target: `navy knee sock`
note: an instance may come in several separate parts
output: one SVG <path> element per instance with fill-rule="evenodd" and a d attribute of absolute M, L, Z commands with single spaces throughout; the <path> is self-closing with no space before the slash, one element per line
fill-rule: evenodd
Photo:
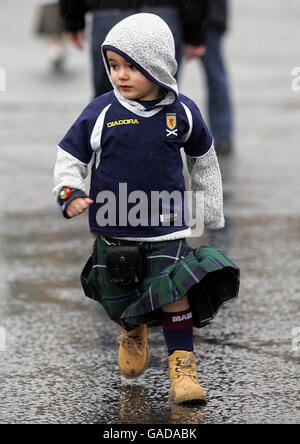
<path fill-rule="evenodd" d="M 165 339 L 167 346 L 169 356 L 176 350 L 180 350 L 193 351 L 193 325 L 192 314 L 190 309 L 184 311 L 175 313 L 163 312 L 163 331 Z"/>

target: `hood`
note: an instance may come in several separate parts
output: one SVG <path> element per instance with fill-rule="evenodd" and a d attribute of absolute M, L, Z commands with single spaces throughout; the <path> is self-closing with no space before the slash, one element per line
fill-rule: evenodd
<path fill-rule="evenodd" d="M 135 66 L 144 75 L 150 80 L 168 91 L 168 93 L 157 106 L 165 106 L 171 104 L 177 99 L 178 93 L 177 81 L 174 77 L 177 71 L 177 63 L 175 57 L 175 45 L 173 36 L 169 27 L 160 17 L 154 14 L 146 13 L 138 13 L 130 16 L 121 21 L 111 29 L 102 45 L 102 54 L 107 73 L 111 81 L 109 66 L 106 57 L 106 50 L 109 49 L 116 52 Z M 145 110 L 142 104 L 135 101 L 124 99 L 117 89 L 113 85 L 115 94 L 120 101 L 127 102 L 134 106 L 136 109 Z"/>

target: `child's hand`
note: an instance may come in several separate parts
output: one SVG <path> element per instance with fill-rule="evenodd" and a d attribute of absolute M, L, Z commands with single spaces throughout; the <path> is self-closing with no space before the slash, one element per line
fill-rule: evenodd
<path fill-rule="evenodd" d="M 67 215 L 71 218 L 78 215 L 82 213 L 87 209 L 89 205 L 94 203 L 95 202 L 91 199 L 87 197 L 88 198 L 77 198 L 71 201 L 68 205 L 66 211 Z"/>

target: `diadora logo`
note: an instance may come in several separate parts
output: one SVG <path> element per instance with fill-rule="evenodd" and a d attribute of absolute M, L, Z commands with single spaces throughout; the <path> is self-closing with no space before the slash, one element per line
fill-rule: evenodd
<path fill-rule="evenodd" d="M 138 119 L 123 119 L 125 120 L 120 120 L 109 122 L 107 123 L 107 127 L 112 127 L 121 125 L 138 124 L 140 124 L 139 123 Z"/>
<path fill-rule="evenodd" d="M 166 123 L 167 127 L 166 129 L 167 137 L 172 136 L 170 135 L 178 136 L 178 129 L 176 128 L 177 124 L 177 122 L 176 113 L 168 113 L 170 114 L 166 114 Z"/>

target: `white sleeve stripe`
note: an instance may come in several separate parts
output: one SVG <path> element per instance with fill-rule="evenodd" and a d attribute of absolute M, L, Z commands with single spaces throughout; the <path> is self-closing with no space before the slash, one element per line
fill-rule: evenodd
<path fill-rule="evenodd" d="M 59 151 L 63 151 L 63 154 L 68 157 L 85 166 L 87 165 L 87 164 L 83 162 L 76 157 L 71 154 L 67 151 L 62 148 L 58 145 L 57 146 L 57 147 Z"/>
<path fill-rule="evenodd" d="M 90 140 L 90 143 L 93 151 L 97 151 L 101 148 L 100 143 L 101 145 L 101 139 L 106 112 L 107 112 L 111 105 L 112 104 L 108 104 L 102 111 L 97 119 L 92 132 Z"/>
<path fill-rule="evenodd" d="M 182 137 L 182 142 L 187 142 L 190 137 L 191 134 L 193 129 L 193 119 L 192 114 L 189 108 L 182 102 L 181 103 L 185 111 L 189 124 L 189 129 L 186 134 Z"/>

